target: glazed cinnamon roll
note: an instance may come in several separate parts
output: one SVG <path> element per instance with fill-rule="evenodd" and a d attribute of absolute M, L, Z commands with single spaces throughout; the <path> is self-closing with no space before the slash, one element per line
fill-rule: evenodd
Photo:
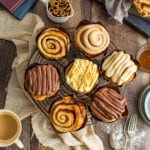
<path fill-rule="evenodd" d="M 92 113 L 95 118 L 104 122 L 111 122 L 116 120 L 120 118 L 126 110 L 127 102 L 126 103 L 126 98 L 113 89 L 106 87 L 104 87 L 102 88 L 96 92 L 92 100 L 91 101 L 89 106 Z"/>
<path fill-rule="evenodd" d="M 110 42 L 110 38 L 108 33 L 104 27 L 102 25 L 98 24 L 88 24 L 90 25 L 85 25 L 81 26 L 76 30 L 75 35 L 75 45 L 79 50 L 83 51 L 86 55 L 90 56 L 94 56 L 100 54 L 104 51 L 105 51 L 108 46 Z"/>
<path fill-rule="evenodd" d="M 54 102 L 51 107 L 50 112 L 50 121 L 55 130 L 59 132 L 71 132 L 79 129 L 84 125 L 86 118 L 86 109 L 85 105 L 81 102 L 74 100 L 73 97 L 68 96 Z"/>
<path fill-rule="evenodd" d="M 39 51 L 43 57 L 44 56 L 46 58 L 51 59 L 55 59 L 57 60 L 65 56 L 66 56 L 66 54 L 70 44 L 69 36 L 64 32 L 57 28 L 50 28 L 45 30 L 39 35 L 39 36 L 37 40 L 37 44 Z"/>

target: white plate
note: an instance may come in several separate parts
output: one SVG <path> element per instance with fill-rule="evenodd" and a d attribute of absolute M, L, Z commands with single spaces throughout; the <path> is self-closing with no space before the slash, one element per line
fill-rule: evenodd
<path fill-rule="evenodd" d="M 149 121 L 150 121 L 150 91 L 148 91 L 145 96 L 144 106 L 145 112 L 146 115 Z"/>
<path fill-rule="evenodd" d="M 139 96 L 138 105 L 139 111 L 141 116 L 145 123 L 148 123 L 146 124 L 150 125 L 150 121 L 146 115 L 144 106 L 145 98 L 147 94 L 150 90 L 150 85 L 149 85 L 145 87 L 142 91 Z"/>

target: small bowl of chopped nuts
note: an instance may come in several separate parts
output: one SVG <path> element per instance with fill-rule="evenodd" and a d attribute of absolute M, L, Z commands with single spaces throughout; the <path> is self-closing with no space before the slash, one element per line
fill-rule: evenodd
<path fill-rule="evenodd" d="M 74 14 L 74 11 L 71 4 L 69 0 L 48 0 L 47 5 L 47 15 L 49 19 L 56 23 L 64 23 L 70 19 Z"/>

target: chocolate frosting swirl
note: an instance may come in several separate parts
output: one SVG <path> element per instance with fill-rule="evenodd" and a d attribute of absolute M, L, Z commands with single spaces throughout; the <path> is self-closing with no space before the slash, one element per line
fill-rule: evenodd
<path fill-rule="evenodd" d="M 55 93 L 57 91 L 59 82 L 59 76 L 57 71 L 55 67 L 54 67 L 50 64 L 46 65 L 37 65 L 34 67 L 28 70 L 27 71 L 25 77 L 25 86 L 28 91 L 30 94 L 39 96 L 44 95 L 50 95 L 51 93 Z"/>
<path fill-rule="evenodd" d="M 90 106 L 89 106 L 93 115 L 98 119 L 104 122 L 110 122 L 115 120 L 121 117 L 122 115 L 125 111 L 125 106 L 127 105 L 126 100 L 126 98 L 118 93 L 117 91 L 107 87 L 103 87 L 105 88 L 102 88 L 96 92 L 91 102 L 90 101 Z"/>

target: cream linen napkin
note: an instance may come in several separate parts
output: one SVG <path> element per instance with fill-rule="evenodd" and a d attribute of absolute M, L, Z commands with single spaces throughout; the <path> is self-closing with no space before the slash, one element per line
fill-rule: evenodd
<path fill-rule="evenodd" d="M 128 11 L 132 4 L 132 1 L 130 0 L 105 0 L 105 5 L 108 12 L 112 17 L 120 23 L 122 23 L 123 19 L 123 18 L 128 16 Z"/>
<path fill-rule="evenodd" d="M 73 149 L 78 150 L 104 150 L 103 145 L 99 137 L 94 132 L 93 126 L 86 126 L 82 129 L 78 131 L 71 133 L 59 134 L 53 130 L 50 124 L 48 119 L 40 112 L 35 108 L 33 104 L 29 101 L 30 97 L 24 90 L 23 86 L 24 78 L 24 74 L 26 67 L 27 62 L 31 54 L 36 47 L 35 39 L 37 32 L 40 28 L 44 26 L 44 24 L 40 18 L 36 15 L 28 13 L 22 21 L 17 20 L 5 11 L 0 11 L 0 38 L 9 40 L 13 42 L 16 46 L 17 52 L 17 56 L 14 61 L 12 67 L 13 70 L 11 76 L 8 86 L 7 91 L 7 95 L 6 99 L 5 108 L 10 109 L 15 112 L 19 115 L 21 119 L 23 119 L 33 114 L 32 120 L 32 124 L 33 130 L 40 143 L 44 145 L 52 148 L 55 150 L 69 150 Z"/>

